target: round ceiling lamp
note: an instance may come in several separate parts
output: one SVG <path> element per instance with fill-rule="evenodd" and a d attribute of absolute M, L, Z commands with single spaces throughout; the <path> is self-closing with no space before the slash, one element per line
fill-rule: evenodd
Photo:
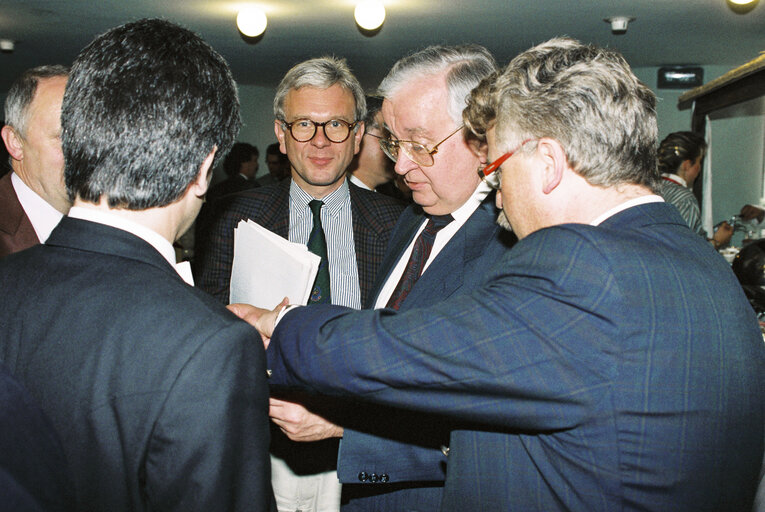
<path fill-rule="evenodd" d="M 267 18 L 265 12 L 259 7 L 251 6 L 253 7 L 246 7 L 239 11 L 236 20 L 238 30 L 245 36 L 254 38 L 259 36 L 264 33 L 267 25 Z"/>
<path fill-rule="evenodd" d="M 385 9 L 381 1 L 377 0 L 361 0 L 356 6 L 354 12 L 354 16 L 357 24 L 363 29 L 369 31 L 373 31 L 379 28 L 383 23 L 385 19 Z"/>
<path fill-rule="evenodd" d="M 746 14 L 754 9 L 758 5 L 759 0 L 727 0 L 727 4 L 729 8 L 733 11 L 738 14 Z"/>

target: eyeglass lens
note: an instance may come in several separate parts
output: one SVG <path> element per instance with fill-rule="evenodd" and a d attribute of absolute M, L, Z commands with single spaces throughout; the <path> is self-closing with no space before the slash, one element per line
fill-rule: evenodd
<path fill-rule="evenodd" d="M 289 128 L 291 134 L 294 139 L 299 142 L 306 142 L 311 140 L 315 136 L 318 125 L 322 127 L 325 137 L 332 142 L 337 143 L 344 142 L 349 136 L 351 130 L 355 123 L 351 124 L 341 120 L 333 119 L 322 123 L 318 123 L 308 119 L 300 119 L 290 123 L 285 123 Z"/>

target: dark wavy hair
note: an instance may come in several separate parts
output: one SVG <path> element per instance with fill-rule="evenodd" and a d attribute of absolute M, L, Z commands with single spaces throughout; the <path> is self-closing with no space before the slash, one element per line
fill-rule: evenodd
<path fill-rule="evenodd" d="M 146 19 L 120 26 L 100 35 L 79 54 L 72 67 L 62 107 L 62 141 L 65 160 L 65 180 L 68 194 L 94 203 L 105 197 L 110 207 L 138 210 L 168 205 L 179 198 L 198 175 L 201 165 L 208 154 L 217 147 L 216 162 L 228 153 L 241 125 L 237 89 L 226 61 L 195 33 L 164 20 Z"/>
<path fill-rule="evenodd" d="M 705 139 L 699 134 L 689 131 L 673 132 L 665 137 L 660 144 L 658 151 L 658 167 L 660 173 L 676 174 L 682 162 L 686 160 L 693 162 L 706 151 L 707 145 Z"/>
<path fill-rule="evenodd" d="M 238 174 L 242 164 L 251 160 L 253 156 L 258 157 L 259 155 L 259 151 L 257 147 L 248 143 L 236 142 L 232 147 L 230 151 L 223 161 L 223 168 L 227 176 L 234 176 Z"/>

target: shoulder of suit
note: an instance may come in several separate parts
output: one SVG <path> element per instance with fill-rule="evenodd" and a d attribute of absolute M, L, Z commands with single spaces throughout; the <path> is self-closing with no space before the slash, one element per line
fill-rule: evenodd
<path fill-rule="evenodd" d="M 397 218 L 406 207 L 404 203 L 390 196 L 361 188 L 349 182 L 349 192 L 352 205 L 364 207 L 369 210 L 375 215 L 382 215 L 385 217 L 395 216 Z"/>

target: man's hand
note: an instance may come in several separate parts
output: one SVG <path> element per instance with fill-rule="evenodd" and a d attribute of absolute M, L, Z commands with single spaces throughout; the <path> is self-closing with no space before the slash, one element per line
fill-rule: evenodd
<path fill-rule="evenodd" d="M 726 222 L 722 222 L 717 228 L 717 230 L 715 231 L 711 240 L 713 245 L 715 249 L 719 249 L 723 247 L 729 243 L 731 239 L 734 232 L 734 228 L 730 224 Z"/>
<path fill-rule="evenodd" d="M 765 215 L 765 210 L 756 206 L 747 204 L 743 206 L 741 210 L 739 216 L 743 219 L 741 220 L 747 221 L 757 217 L 758 222 L 762 222 Z"/>
<path fill-rule="evenodd" d="M 269 414 L 273 422 L 293 441 L 308 442 L 343 436 L 343 428 L 309 411 L 304 407 L 297 403 L 271 398 L 270 403 Z"/>
<path fill-rule="evenodd" d="M 255 327 L 260 333 L 264 343 L 265 348 L 267 348 L 272 334 L 276 324 L 276 320 L 281 309 L 290 303 L 286 296 L 280 304 L 270 311 L 247 304 L 239 303 L 230 304 L 226 307 L 240 318 Z"/>

